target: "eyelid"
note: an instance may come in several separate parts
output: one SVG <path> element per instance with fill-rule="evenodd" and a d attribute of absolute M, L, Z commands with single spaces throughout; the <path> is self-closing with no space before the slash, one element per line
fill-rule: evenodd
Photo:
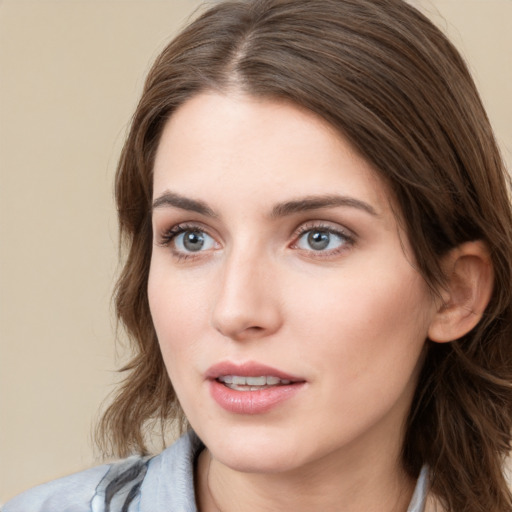
<path fill-rule="evenodd" d="M 352 230 L 346 227 L 335 222 L 322 220 L 314 220 L 301 223 L 298 227 L 294 230 L 293 237 L 297 237 L 308 231 L 315 229 L 328 231 L 329 232 L 338 233 L 342 235 L 347 238 L 354 239 L 354 241 L 357 237 L 356 233 Z"/>

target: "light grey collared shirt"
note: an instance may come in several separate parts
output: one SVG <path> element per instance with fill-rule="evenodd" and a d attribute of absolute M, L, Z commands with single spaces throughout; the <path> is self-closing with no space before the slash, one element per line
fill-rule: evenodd
<path fill-rule="evenodd" d="M 193 432 L 188 432 L 170 447 L 157 456 L 150 458 L 132 457 L 116 463 L 97 467 L 35 487 L 10 501 L 2 508 L 2 512 L 106 512 L 120 512 L 124 509 L 128 512 L 197 512 L 194 489 L 194 466 L 196 458 L 204 446 Z M 428 486 L 428 472 L 424 467 L 421 472 L 407 512 L 423 512 Z"/>

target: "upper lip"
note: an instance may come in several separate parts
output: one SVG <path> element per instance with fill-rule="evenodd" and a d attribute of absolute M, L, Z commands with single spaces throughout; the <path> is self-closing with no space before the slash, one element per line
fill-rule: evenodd
<path fill-rule="evenodd" d="M 293 382 L 304 382 L 305 379 L 282 371 L 278 369 L 259 363 L 251 361 L 242 363 L 235 363 L 227 361 L 224 361 L 211 366 L 207 371 L 205 375 L 207 379 L 217 379 L 224 376 L 230 375 L 250 377 L 273 376 L 277 377 L 282 380 L 287 380 Z"/>

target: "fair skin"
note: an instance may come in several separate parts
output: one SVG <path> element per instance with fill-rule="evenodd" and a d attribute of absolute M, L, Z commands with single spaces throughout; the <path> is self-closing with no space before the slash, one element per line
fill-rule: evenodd
<path fill-rule="evenodd" d="M 389 192 L 368 163 L 355 153 L 343 138 L 319 118 L 292 105 L 231 92 L 225 95 L 204 92 L 188 101 L 168 120 L 159 145 L 154 166 L 153 222 L 154 240 L 148 289 L 151 312 L 167 370 L 188 420 L 207 447 L 198 460 L 196 488 L 200 511 L 282 511 L 406 512 L 415 483 L 401 470 L 400 459 L 404 422 L 409 410 L 427 336 L 434 334 L 444 311 L 414 267 L 412 252 L 395 216 Z M 269 388 L 230 384 L 229 375 L 257 377 L 259 371 L 272 379 Z M 441 331 L 452 340 L 453 332 Z"/>

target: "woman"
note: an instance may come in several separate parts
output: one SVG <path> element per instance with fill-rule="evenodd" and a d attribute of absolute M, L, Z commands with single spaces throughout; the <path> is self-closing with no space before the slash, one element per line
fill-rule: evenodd
<path fill-rule="evenodd" d="M 219 3 L 197 19 L 162 52 L 150 73 L 119 163 L 116 190 L 121 229 L 128 252 L 116 295 L 118 314 L 136 344 L 126 383 L 103 419 L 101 433 L 116 455 L 143 454 L 41 486 L 8 503 L 4 510 L 174 511 L 291 510 L 500 512 L 512 509 L 512 501 L 504 476 L 504 461 L 510 449 L 511 409 L 511 279 L 512 219 L 505 170 L 476 89 L 460 56 L 442 34 L 417 11 L 400 0 L 256 0 Z M 158 420 L 164 432 L 173 419 L 189 432 L 158 456 L 147 456 L 147 430 Z"/>

